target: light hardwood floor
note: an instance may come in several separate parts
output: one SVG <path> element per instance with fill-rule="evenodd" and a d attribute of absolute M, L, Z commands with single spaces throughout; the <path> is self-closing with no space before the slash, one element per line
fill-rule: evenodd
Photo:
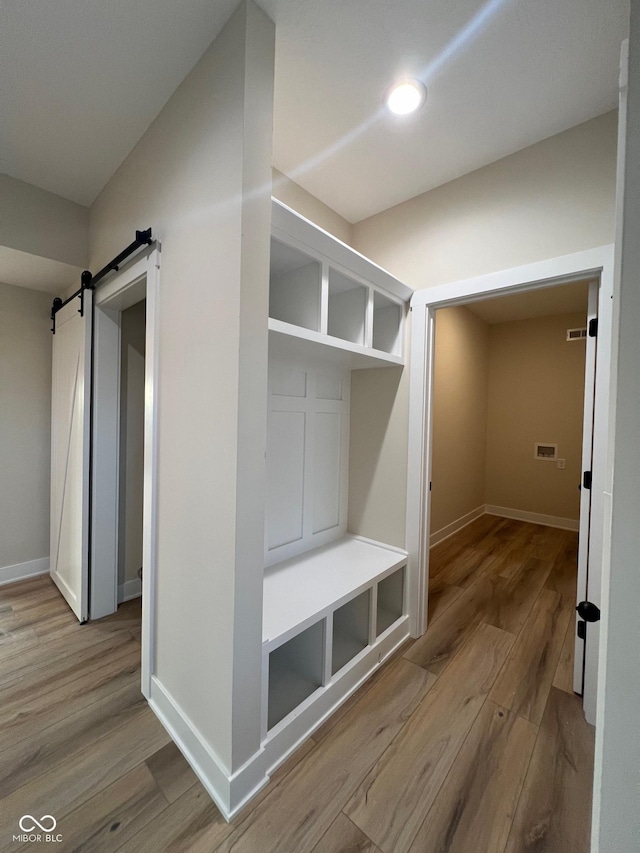
<path fill-rule="evenodd" d="M 576 853 L 588 852 L 594 731 L 585 723 L 579 698 L 572 693 L 576 534 L 486 515 L 431 550 L 430 630 L 418 641 L 410 641 L 281 768 L 256 800 L 231 824 L 227 825 L 139 693 L 140 611 L 137 601 L 123 605 L 115 616 L 80 627 L 48 578 L 38 578 L 0 588 L 0 852 L 34 848 L 13 841 L 21 815 L 55 815 L 62 840 L 57 851 L 251 853 Z"/>

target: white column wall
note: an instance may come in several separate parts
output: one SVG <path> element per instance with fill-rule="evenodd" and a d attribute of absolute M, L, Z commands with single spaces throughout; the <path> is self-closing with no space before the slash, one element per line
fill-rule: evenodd
<path fill-rule="evenodd" d="M 274 24 L 249 0 L 244 1 L 96 200 L 90 212 L 91 269 L 98 268 L 132 240 L 134 230 L 151 226 L 161 245 L 159 325 L 157 619 L 156 679 L 213 761 L 227 776 L 259 748 L 262 581 L 262 500 L 265 432 L 261 419 L 266 411 L 267 316 L 274 38 Z"/>
<path fill-rule="evenodd" d="M 640 6 L 632 2 L 626 123 L 623 146 L 627 150 L 623 177 L 624 193 L 622 226 L 617 235 L 621 278 L 614 284 L 614 317 L 613 340 L 619 344 L 612 363 L 612 406 L 613 440 L 610 450 L 610 469 L 605 497 L 606 525 L 610 533 L 610 549 L 605 535 L 604 565 L 610 562 L 609 584 L 603 583 L 600 665 L 594 784 L 592 850 L 601 853 L 632 853 L 640 848 L 640 738 L 638 734 L 640 699 L 640 636 L 637 607 L 640 596 L 640 459 L 638 453 L 638 437 L 640 426 L 640 396 L 638 392 L 638 372 L 640 365 L 640 243 L 638 236 L 640 229 Z"/>

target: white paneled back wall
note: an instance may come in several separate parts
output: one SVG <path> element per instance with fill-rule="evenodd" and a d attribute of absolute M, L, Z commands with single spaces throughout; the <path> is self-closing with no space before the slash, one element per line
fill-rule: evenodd
<path fill-rule="evenodd" d="M 265 565 L 269 566 L 343 536 L 346 532 L 348 489 L 349 408 L 350 373 L 348 369 L 327 363 L 296 363 L 273 356 L 269 364 L 269 403 L 267 445 L 267 494 L 265 536 Z"/>

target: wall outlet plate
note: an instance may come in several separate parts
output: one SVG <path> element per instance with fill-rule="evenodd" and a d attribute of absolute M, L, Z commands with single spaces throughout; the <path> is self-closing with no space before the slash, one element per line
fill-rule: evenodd
<path fill-rule="evenodd" d="M 566 460 L 563 458 L 559 458 L 557 461 L 557 467 L 560 469 L 565 469 L 566 465 Z"/>

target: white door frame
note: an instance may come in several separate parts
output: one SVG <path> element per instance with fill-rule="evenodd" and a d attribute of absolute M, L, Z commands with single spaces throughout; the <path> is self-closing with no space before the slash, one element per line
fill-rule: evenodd
<path fill-rule="evenodd" d="M 411 602 L 411 634 L 416 638 L 427 629 L 427 613 L 430 507 L 430 493 L 428 487 L 431 477 L 434 325 L 436 309 L 467 302 L 473 299 L 525 291 L 580 280 L 600 280 L 598 312 L 599 319 L 594 424 L 591 505 L 591 554 L 599 558 L 603 547 L 604 494 L 608 435 L 608 408 L 613 280 L 614 272 L 614 245 L 608 245 L 593 249 L 414 292 L 411 303 L 411 324 L 409 442 L 406 539 L 410 562 L 409 594 Z M 596 622 L 588 630 L 587 643 L 589 665 L 585 677 L 585 695 L 593 696 L 594 705 L 585 705 L 586 718 L 594 723 L 599 633 Z M 589 598 L 600 607 L 602 580 L 598 572 L 590 572 Z M 602 560 L 597 558 L 598 569 Z"/>
<path fill-rule="evenodd" d="M 92 434 L 92 509 L 90 618 L 95 619 L 116 611 L 118 602 L 119 412 L 120 366 L 120 317 L 122 311 L 146 297 L 144 444 L 142 618 L 142 647 L 141 670 L 142 692 L 148 699 L 155 662 L 155 618 L 157 469 L 158 353 L 159 330 L 159 274 L 160 250 L 157 241 L 122 268 L 94 293 L 94 328 Z"/>

